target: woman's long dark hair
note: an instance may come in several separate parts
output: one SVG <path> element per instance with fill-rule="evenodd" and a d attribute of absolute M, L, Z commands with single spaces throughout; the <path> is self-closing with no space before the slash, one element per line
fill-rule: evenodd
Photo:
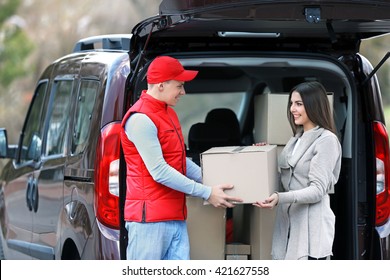
<path fill-rule="evenodd" d="M 296 133 L 299 126 L 295 124 L 293 115 L 290 111 L 291 101 L 291 96 L 294 91 L 298 92 L 300 95 L 307 115 L 310 120 L 315 124 L 321 127 L 331 131 L 336 134 L 336 131 L 333 117 L 332 112 L 326 90 L 322 84 L 316 81 L 312 82 L 306 82 L 299 84 L 293 88 L 290 92 L 289 96 L 289 100 L 287 108 L 287 113 L 288 119 L 294 134 Z"/>

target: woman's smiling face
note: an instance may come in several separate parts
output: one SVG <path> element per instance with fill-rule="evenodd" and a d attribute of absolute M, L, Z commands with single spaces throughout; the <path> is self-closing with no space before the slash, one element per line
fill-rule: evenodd
<path fill-rule="evenodd" d="M 315 124 L 311 121 L 307 115 L 301 96 L 298 91 L 294 91 L 291 95 L 290 106 L 290 111 L 294 118 L 295 125 L 299 125 L 303 126 L 304 131 L 306 131 L 315 127 Z"/>

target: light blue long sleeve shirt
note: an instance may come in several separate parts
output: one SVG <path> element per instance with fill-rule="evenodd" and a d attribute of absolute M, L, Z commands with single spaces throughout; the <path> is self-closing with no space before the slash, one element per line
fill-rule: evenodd
<path fill-rule="evenodd" d="M 176 190 L 192 196 L 200 197 L 206 200 L 211 196 L 211 187 L 201 184 L 202 179 L 201 168 L 188 158 L 186 158 L 186 177 L 168 164 L 163 157 L 161 146 L 157 134 L 157 128 L 150 118 L 144 114 L 140 113 L 136 113 L 131 115 L 125 125 L 125 129 L 128 139 L 133 142 L 139 153 L 146 167 L 154 180 L 159 183 Z"/>

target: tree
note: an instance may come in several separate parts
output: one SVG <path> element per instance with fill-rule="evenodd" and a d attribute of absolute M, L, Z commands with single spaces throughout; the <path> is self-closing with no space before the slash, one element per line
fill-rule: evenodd
<path fill-rule="evenodd" d="M 20 0 L 0 0 L 0 128 L 6 125 L 12 142 L 16 141 L 19 129 L 22 123 L 21 110 L 14 110 L 21 107 L 19 105 L 22 98 L 18 97 L 11 88 L 12 82 L 23 76 L 27 73 L 26 60 L 33 48 L 33 46 L 23 29 L 23 22 L 22 18 L 15 15 L 20 4 Z M 7 90 L 13 93 L 7 95 Z"/>
<path fill-rule="evenodd" d="M 26 68 L 24 62 L 33 48 L 32 44 L 29 40 L 22 28 L 23 26 L 23 22 L 21 18 L 14 15 L 20 3 L 20 0 L 2 0 L 0 3 L 0 85 L 7 88 L 15 78 L 22 76 L 26 73 Z"/>
<path fill-rule="evenodd" d="M 15 0 L 0 0 L 0 127 L 6 127 L 10 144 L 17 143 L 22 125 L 36 84 L 43 70 L 54 60 L 72 51 L 75 42 L 85 37 L 113 33 L 130 33 L 133 26 L 138 22 L 146 17 L 157 14 L 160 0 L 118 0 L 114 1 L 98 0 L 86 0 L 82 1 L 72 0 L 31 0 L 27 1 Z"/>

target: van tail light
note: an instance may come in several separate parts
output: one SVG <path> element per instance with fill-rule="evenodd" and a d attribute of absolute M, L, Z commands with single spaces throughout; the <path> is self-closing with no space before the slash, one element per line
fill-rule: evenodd
<path fill-rule="evenodd" d="M 120 225 L 119 204 L 119 168 L 120 146 L 120 138 L 121 124 L 118 122 L 114 123 L 111 123 L 107 125 L 102 129 L 98 143 L 96 154 L 95 171 L 95 212 L 99 221 L 104 225 L 111 228 L 119 229 Z"/>
<path fill-rule="evenodd" d="M 390 189 L 389 185 L 390 175 L 390 166 L 389 143 L 388 136 L 385 125 L 379 122 L 374 122 L 373 125 L 375 144 L 376 168 L 376 226 L 381 226 L 387 223 L 390 217 Z"/>

